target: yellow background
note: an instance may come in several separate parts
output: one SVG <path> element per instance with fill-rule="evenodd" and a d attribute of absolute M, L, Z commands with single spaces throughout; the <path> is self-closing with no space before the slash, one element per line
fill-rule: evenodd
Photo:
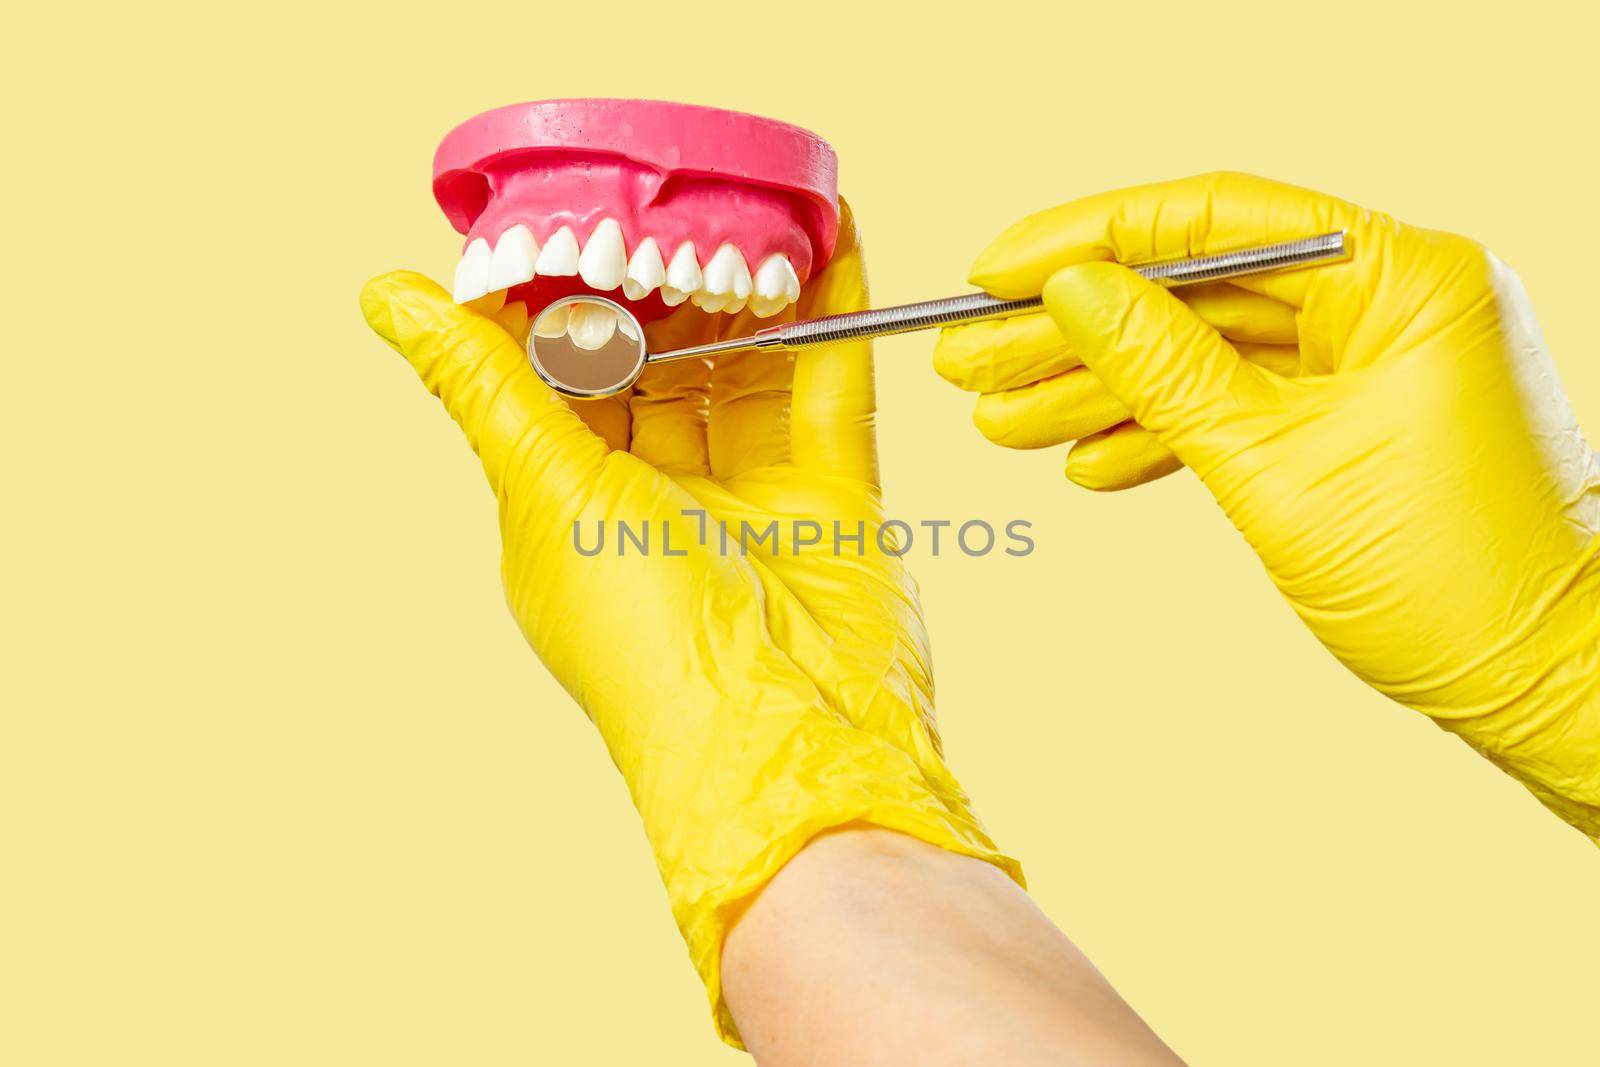
<path fill-rule="evenodd" d="M 449 126 L 495 104 L 556 95 L 648 95 L 757 111 L 815 128 L 837 146 L 884 304 L 960 291 L 970 257 L 1021 213 L 1099 189 L 1227 166 L 1282 177 L 1485 241 L 1524 276 L 1581 418 L 1600 436 L 1592 32 L 1572 5 L 1525 3 L 1480 18 L 1466 5 L 959 5 L 948 8 L 855 4 L 57 5 L 8 18 L 4 348 L 3 717 L 0 763 L 0 1061 L 9 1064 L 736 1064 L 716 1042 L 632 810 L 598 739 L 524 645 L 501 603 L 493 502 L 454 426 L 356 312 L 361 281 L 396 265 L 447 275 L 460 244 L 429 197 L 430 153 Z M 1026 863 L 1037 899 L 1168 1041 L 1196 1065 L 1593 1063 L 1600 945 L 1600 863 L 1593 847 L 1461 745 L 1348 677 L 1291 616 L 1229 525 L 1189 477 L 1107 498 L 1065 484 L 1060 451 L 1013 455 L 985 444 L 969 426 L 970 404 L 929 370 L 929 337 L 881 345 L 882 455 L 894 515 L 1033 520 L 1039 550 L 1028 560 L 914 557 L 934 641 L 947 751 L 996 837 Z"/>

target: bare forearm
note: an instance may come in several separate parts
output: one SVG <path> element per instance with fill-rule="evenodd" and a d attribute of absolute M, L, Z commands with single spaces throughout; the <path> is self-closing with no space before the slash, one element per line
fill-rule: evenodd
<path fill-rule="evenodd" d="M 887 1067 L 982 1063 L 1074 1065 L 1172 1065 L 1181 1063 L 1018 887 L 992 866 L 885 830 L 854 829 L 821 836 L 781 871 L 729 934 L 722 965 L 727 998 L 747 1045 L 762 1067 L 863 1064 Z"/>

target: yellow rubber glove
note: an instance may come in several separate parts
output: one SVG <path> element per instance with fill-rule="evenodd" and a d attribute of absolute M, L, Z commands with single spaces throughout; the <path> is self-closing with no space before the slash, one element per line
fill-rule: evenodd
<path fill-rule="evenodd" d="M 913 581 L 897 557 L 878 551 L 875 532 L 883 518 L 877 480 L 872 352 L 865 343 L 792 358 L 761 353 L 653 367 L 628 395 L 571 406 L 538 381 L 513 330 L 526 334 L 525 310 L 457 307 L 442 288 L 414 273 L 393 273 L 368 282 L 360 301 L 371 327 L 403 354 L 464 430 L 500 502 L 504 581 L 511 610 L 531 646 L 599 729 L 639 811 L 691 957 L 706 984 L 720 1034 L 739 1042 L 719 988 L 720 951 L 728 924 L 788 859 L 821 830 L 850 823 L 874 824 L 995 863 L 1020 881 L 1017 864 L 998 853 L 943 760 L 934 719 L 927 639 Z M 847 212 L 836 255 L 798 302 L 802 317 L 858 309 L 868 304 L 860 254 Z M 750 332 L 755 321 L 685 307 L 648 330 L 654 349 Z M 650 554 L 617 548 L 618 522 L 650 530 Z M 604 551 L 588 557 L 574 547 L 574 522 L 591 550 L 602 522 L 608 531 Z M 825 534 L 816 545 L 811 526 L 793 535 L 794 520 L 817 522 Z M 739 554 L 740 521 L 751 523 L 747 558 Z M 718 521 L 727 522 L 731 547 L 724 555 Z M 775 519 L 780 537 L 754 540 Z"/>
<path fill-rule="evenodd" d="M 1325 646 L 1364 681 L 1458 735 L 1517 778 L 1562 818 L 1600 840 L 1600 463 L 1580 432 L 1520 282 L 1504 264 L 1469 239 L 1412 228 L 1331 197 L 1248 176 L 1221 174 L 1105 194 L 1040 213 L 1010 228 L 979 257 L 971 281 L 1003 297 L 1043 294 L 1048 315 L 951 329 L 942 337 L 935 363 L 951 382 L 981 392 L 977 420 L 988 437 L 1023 448 L 1079 439 L 1068 462 L 1068 477 L 1097 489 L 1138 484 L 1185 464 L 1197 473 L 1260 557 L 1276 586 Z M 1116 265 L 1219 252 L 1338 229 L 1349 229 L 1355 256 L 1349 262 L 1174 293 Z"/>

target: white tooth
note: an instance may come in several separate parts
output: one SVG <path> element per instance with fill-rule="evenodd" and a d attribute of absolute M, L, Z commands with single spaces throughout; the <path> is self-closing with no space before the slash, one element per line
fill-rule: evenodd
<path fill-rule="evenodd" d="M 570 316 L 572 305 L 563 305 L 555 308 L 548 309 L 535 318 L 535 327 L 534 331 L 538 336 L 548 338 L 558 338 L 566 333 Z"/>
<path fill-rule="evenodd" d="M 537 274 L 541 276 L 571 276 L 577 273 L 579 257 L 579 247 L 575 237 L 569 227 L 562 226 L 548 239 L 537 257 L 536 266 Z"/>
<path fill-rule="evenodd" d="M 693 243 L 685 240 L 677 249 L 667 269 L 665 282 L 661 287 L 662 300 L 669 306 L 677 306 L 701 288 L 703 279 Z"/>
<path fill-rule="evenodd" d="M 501 234 L 494 248 L 488 279 L 489 290 L 506 289 L 530 280 L 535 276 L 535 264 L 540 251 L 532 232 L 524 225 L 518 224 Z"/>
<path fill-rule="evenodd" d="M 492 255 L 487 241 L 481 237 L 470 242 L 457 266 L 454 278 L 453 297 L 456 303 L 465 303 L 483 296 L 490 290 L 489 277 Z"/>
<path fill-rule="evenodd" d="M 778 313 L 798 296 L 799 280 L 785 254 L 775 253 L 763 261 L 754 278 L 754 294 L 750 301 L 750 308 L 757 317 L 766 318 Z"/>
<path fill-rule="evenodd" d="M 624 239 L 620 226 L 614 219 L 605 218 L 596 226 L 578 260 L 579 272 L 586 284 L 600 291 L 614 290 L 622 283 L 627 267 L 627 256 Z"/>
<path fill-rule="evenodd" d="M 798 278 L 785 254 L 776 253 L 767 257 L 758 270 L 754 279 L 754 289 L 757 295 L 769 300 L 779 298 L 789 298 L 789 290 L 792 283 L 797 296 L 799 285 Z"/>
<path fill-rule="evenodd" d="M 731 244 L 723 243 L 705 268 L 702 290 L 707 294 L 705 298 L 696 300 L 697 306 L 708 312 L 724 311 L 731 314 L 743 309 L 751 293 L 751 278 L 742 254 Z"/>
<path fill-rule="evenodd" d="M 639 334 L 634 320 L 629 316 L 619 316 L 617 318 L 617 328 L 620 333 L 629 340 L 636 341 L 639 339 Z"/>
<path fill-rule="evenodd" d="M 624 294 L 630 299 L 639 300 L 663 284 L 667 276 L 666 269 L 657 243 L 653 237 L 647 237 L 640 244 L 629 261 L 626 276 L 622 283 Z"/>
<path fill-rule="evenodd" d="M 753 314 L 759 318 L 768 318 L 780 313 L 790 302 L 784 296 L 772 297 L 764 297 L 758 293 L 750 298 L 749 307 Z"/>
<path fill-rule="evenodd" d="M 592 351 L 602 348 L 612 338 L 617 326 L 617 317 L 610 308 L 594 304 L 579 303 L 572 306 L 567 332 L 577 346 L 582 349 Z"/>
<path fill-rule="evenodd" d="M 749 278 L 748 271 L 738 250 L 730 244 L 724 243 L 718 249 L 704 270 L 703 288 L 710 293 L 737 296 L 737 278 L 743 268 L 745 295 L 748 295 Z"/>
<path fill-rule="evenodd" d="M 691 299 L 695 306 L 708 313 L 720 312 L 733 298 L 731 293 L 715 293 L 703 288 L 692 294 Z"/>

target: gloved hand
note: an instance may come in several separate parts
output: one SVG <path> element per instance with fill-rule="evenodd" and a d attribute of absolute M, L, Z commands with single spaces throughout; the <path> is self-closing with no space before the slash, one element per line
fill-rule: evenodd
<path fill-rule="evenodd" d="M 403 271 L 368 282 L 360 300 L 370 326 L 403 354 L 464 430 L 499 500 L 503 577 L 511 609 L 530 645 L 597 726 L 638 807 L 691 957 L 706 983 L 720 1034 L 737 1045 L 736 1030 L 719 991 L 720 949 L 729 923 L 784 863 L 818 832 L 852 822 L 874 824 L 996 863 L 1020 881 L 1016 863 L 998 854 L 942 758 L 934 719 L 928 647 L 914 583 L 897 557 L 878 550 L 875 533 L 883 518 L 877 479 L 871 349 L 866 343 L 792 359 L 760 353 L 652 367 L 628 395 L 570 406 L 539 382 L 514 331 L 526 336 L 525 311 L 457 307 L 439 285 Z M 860 252 L 847 211 L 834 260 L 801 294 L 800 315 L 820 315 L 867 306 Z M 754 321 L 685 307 L 648 330 L 656 349 L 750 332 Z M 619 523 L 649 531 L 649 554 L 618 543 Z M 794 537 L 794 520 L 820 523 L 821 544 L 810 526 Z M 724 553 L 718 521 L 727 523 L 730 548 Z M 740 556 L 741 521 L 752 524 Z M 844 536 L 835 555 L 834 522 Z"/>
<path fill-rule="evenodd" d="M 951 328 L 940 340 L 936 366 L 954 384 L 981 392 L 976 419 L 988 437 L 1016 447 L 1034 447 L 1079 439 L 1068 461 L 1068 478 L 1094 488 L 1128 487 L 1186 465 L 1197 474 L 1259 555 L 1274 583 L 1323 644 L 1363 680 L 1394 699 L 1427 714 L 1525 783 L 1547 807 L 1600 840 L 1600 464 L 1578 428 L 1520 281 L 1502 262 L 1468 239 L 1416 229 L 1327 196 L 1247 176 L 1222 174 L 1110 193 L 1042 212 L 1010 228 L 979 257 L 970 280 L 1004 298 L 1043 294 L 1047 316 Z M 1135 263 L 1231 250 L 1339 229 L 1349 229 L 1355 255 L 1349 262 L 1171 293 L 1106 260 Z"/>

